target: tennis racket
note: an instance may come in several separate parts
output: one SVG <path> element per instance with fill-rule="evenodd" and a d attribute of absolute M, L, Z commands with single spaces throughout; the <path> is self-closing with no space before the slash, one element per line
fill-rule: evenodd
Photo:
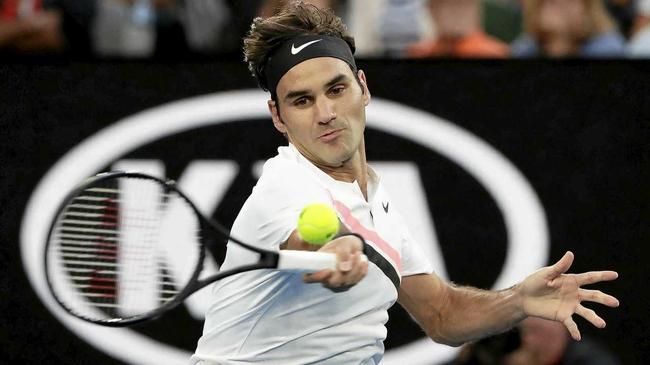
<path fill-rule="evenodd" d="M 54 297 L 65 310 L 78 318 L 101 325 L 117 327 L 130 325 L 160 316 L 178 305 L 191 294 L 217 280 L 242 272 L 260 269 L 315 271 L 327 268 L 336 270 L 336 255 L 329 253 L 283 250 L 275 252 L 257 248 L 230 236 L 228 231 L 218 223 L 203 216 L 192 202 L 172 180 L 161 179 L 141 173 L 109 172 L 91 177 L 78 186 L 65 198 L 50 228 L 45 249 L 45 264 L 47 283 Z M 221 245 L 222 251 L 226 241 L 246 249 L 259 258 L 249 264 L 219 272 L 199 281 L 199 276 L 203 269 L 207 250 L 213 251 Z"/>

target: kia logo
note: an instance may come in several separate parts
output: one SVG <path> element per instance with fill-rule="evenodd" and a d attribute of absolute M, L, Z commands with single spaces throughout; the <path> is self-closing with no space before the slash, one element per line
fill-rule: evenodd
<path fill-rule="evenodd" d="M 164 176 L 162 162 L 155 160 L 119 160 L 129 152 L 166 137 L 207 126 L 269 118 L 267 104 L 268 95 L 258 90 L 244 90 L 212 94 L 178 101 L 147 110 L 116 122 L 76 146 L 52 167 L 38 184 L 29 200 L 21 226 L 21 254 L 26 273 L 37 295 L 54 316 L 78 336 L 105 353 L 124 362 L 135 364 L 186 364 L 191 354 L 170 344 L 160 342 L 129 328 L 109 328 L 91 324 L 73 317 L 60 308 L 47 289 L 43 264 L 44 247 L 50 223 L 64 197 L 76 184 L 107 166 L 129 170 L 138 170 Z M 366 111 L 367 127 L 417 143 L 443 156 L 462 168 L 482 185 L 494 200 L 504 219 L 508 241 L 505 261 L 493 288 L 505 288 L 521 280 L 527 274 L 546 264 L 549 251 L 548 230 L 543 208 L 531 185 L 509 160 L 478 137 L 452 123 L 425 112 L 380 98 L 374 98 Z M 389 209 L 399 209 L 419 242 L 425 243 L 422 248 L 438 274 L 445 278 L 445 264 L 436 239 L 431 217 L 415 165 L 403 162 L 381 162 L 373 165 L 382 177 L 394 199 Z M 180 185 L 197 202 L 204 213 L 210 214 L 222 199 L 226 189 L 236 176 L 238 167 L 232 160 L 190 162 L 179 180 Z M 444 360 L 455 354 L 455 349 L 434 343 L 425 337 L 406 345 L 388 350 L 381 364 L 429 364 L 432 359 Z M 200 291 L 185 303 L 189 313 L 201 320 L 208 301 Z M 209 181 L 220 189 L 206 190 L 200 181 Z M 253 166 L 253 175 L 259 175 L 259 163 Z M 408 185 L 410 189 L 391 189 L 391 185 L 398 187 Z"/>

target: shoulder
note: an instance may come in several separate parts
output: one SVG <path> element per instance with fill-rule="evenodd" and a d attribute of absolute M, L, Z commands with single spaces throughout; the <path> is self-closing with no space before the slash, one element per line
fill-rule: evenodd
<path fill-rule="evenodd" d="M 538 45 L 532 37 L 525 34 L 515 39 L 511 45 L 511 50 L 512 56 L 517 57 L 531 57 L 536 56 L 540 53 Z"/>
<path fill-rule="evenodd" d="M 438 42 L 434 39 L 429 39 L 408 45 L 406 50 L 408 57 L 413 58 L 424 58 L 436 56 L 441 53 L 441 49 Z"/>
<path fill-rule="evenodd" d="M 650 26 L 647 27 L 637 33 L 630 41 L 628 45 L 627 50 L 628 54 L 632 57 L 645 58 L 650 57 Z"/>
<path fill-rule="evenodd" d="M 461 56 L 473 57 L 504 58 L 510 55 L 510 51 L 509 46 L 505 43 L 498 39 L 489 35 L 481 31 L 479 31 L 466 37 L 462 43 L 459 51 Z"/>
<path fill-rule="evenodd" d="M 312 185 L 318 184 L 318 180 L 314 174 L 305 166 L 299 162 L 298 158 L 285 151 L 280 150 L 278 155 L 266 161 L 263 166 L 262 173 L 255 188 L 258 190 L 276 190 L 281 189 L 290 191 L 297 188 L 307 188 Z"/>
<path fill-rule="evenodd" d="M 591 38 L 583 45 L 581 54 L 585 56 L 617 56 L 622 55 L 625 51 L 626 42 L 622 35 L 616 31 L 613 31 L 604 33 Z"/>
<path fill-rule="evenodd" d="M 261 175 L 253 190 L 251 197 L 254 200 L 260 198 L 264 200 L 273 200 L 277 202 L 281 205 L 285 205 L 293 203 L 298 203 L 302 204 L 303 200 L 321 200 L 327 197 L 328 188 L 326 183 L 315 166 L 310 166 L 298 152 L 287 147 L 282 147 L 278 149 L 278 155 L 266 161 L 263 167 Z"/>

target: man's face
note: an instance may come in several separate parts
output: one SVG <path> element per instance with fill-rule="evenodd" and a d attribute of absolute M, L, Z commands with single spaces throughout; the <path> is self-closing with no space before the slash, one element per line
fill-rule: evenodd
<path fill-rule="evenodd" d="M 351 69 L 344 61 L 330 57 L 320 57 L 307 60 L 293 67 L 281 78 L 276 90 L 279 112 L 273 101 L 269 101 L 269 108 L 272 114 L 275 127 L 287 136 L 290 142 L 307 158 L 318 166 L 339 167 L 359 153 L 362 145 L 365 122 L 365 107 L 370 99 L 363 72 L 358 73 L 363 86 L 357 82 Z"/>
<path fill-rule="evenodd" d="M 450 38 L 463 37 L 468 35 L 473 32 L 477 31 L 480 24 L 480 3 L 476 0 L 430 0 L 429 5 L 429 9 L 437 28 L 439 37 Z"/>
<path fill-rule="evenodd" d="M 553 57 L 564 57 L 572 55 L 576 52 L 580 42 L 587 34 L 588 17 L 587 8 L 584 0 L 543 0 L 539 9 L 538 22 L 541 46 L 546 54 Z"/>
<path fill-rule="evenodd" d="M 588 10 L 584 0 L 542 0 L 539 10 L 539 26 L 542 31 L 551 35 L 562 36 L 570 38 L 579 38 L 583 36 L 584 29 L 588 20 Z"/>

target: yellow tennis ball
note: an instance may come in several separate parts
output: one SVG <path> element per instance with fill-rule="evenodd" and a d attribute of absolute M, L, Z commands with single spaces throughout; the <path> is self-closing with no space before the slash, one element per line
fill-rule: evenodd
<path fill-rule="evenodd" d="M 323 245 L 332 239 L 339 232 L 339 220 L 334 210 L 329 205 L 318 203 L 314 203 L 304 207 L 299 217 L 297 227 L 298 232 L 302 240 L 311 244 Z"/>

